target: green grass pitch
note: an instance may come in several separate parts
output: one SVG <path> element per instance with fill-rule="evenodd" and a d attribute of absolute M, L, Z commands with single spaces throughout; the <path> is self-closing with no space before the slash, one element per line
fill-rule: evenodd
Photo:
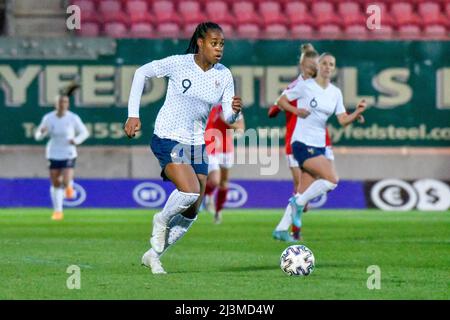
<path fill-rule="evenodd" d="M 304 244 L 314 252 L 316 259 L 316 270 L 309 277 L 290 277 L 283 274 L 279 267 L 280 254 L 289 244 L 271 239 L 271 232 L 282 215 L 282 210 L 225 210 L 223 224 L 214 226 L 212 216 L 202 212 L 190 231 L 162 257 L 163 266 L 169 274 L 156 276 L 140 265 L 141 256 L 147 250 L 153 212 L 149 210 L 87 209 L 68 209 L 65 213 L 65 221 L 51 222 L 49 209 L 1 209 L 0 216 L 0 299 L 207 299 L 449 299 L 450 261 L 450 212 L 384 212 L 372 210 L 358 211 L 311 211 L 304 215 Z M 78 265 L 81 271 L 81 289 L 68 289 L 66 283 L 70 274 L 66 273 L 69 265 Z M 381 289 L 369 290 L 367 267 L 377 264 L 381 271 Z"/>

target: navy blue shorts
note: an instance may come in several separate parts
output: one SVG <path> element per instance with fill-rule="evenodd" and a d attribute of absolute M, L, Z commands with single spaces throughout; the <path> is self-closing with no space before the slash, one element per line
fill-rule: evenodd
<path fill-rule="evenodd" d="M 154 134 L 152 137 L 150 146 L 152 151 L 158 159 L 162 169 L 161 176 L 165 181 L 169 180 L 163 171 L 168 163 L 179 163 L 190 164 L 196 174 L 208 175 L 208 157 L 206 151 L 205 144 L 201 145 L 192 145 L 182 144 L 176 141 L 169 139 L 161 138 Z"/>
<path fill-rule="evenodd" d="M 49 159 L 49 169 L 57 169 L 74 168 L 76 163 L 76 158 L 71 159 L 59 160 Z"/>
<path fill-rule="evenodd" d="M 308 159 L 316 157 L 321 155 L 325 155 L 325 152 L 326 148 L 324 147 L 312 147 L 298 141 L 296 141 L 292 143 L 292 150 L 294 157 L 297 161 L 298 162 L 300 167 L 302 167 L 304 162 Z"/>

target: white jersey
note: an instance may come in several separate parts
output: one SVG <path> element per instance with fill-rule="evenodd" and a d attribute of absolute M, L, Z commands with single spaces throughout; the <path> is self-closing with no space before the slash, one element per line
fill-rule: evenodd
<path fill-rule="evenodd" d="M 46 159 L 61 160 L 73 159 L 77 157 L 77 151 L 75 145 L 69 143 L 73 139 L 76 145 L 80 144 L 89 137 L 89 133 L 86 127 L 81 120 L 79 116 L 72 112 L 68 111 L 61 117 L 57 117 L 56 110 L 45 115 L 35 133 L 36 140 L 42 140 L 46 135 L 50 138 L 46 146 Z M 41 129 L 45 129 L 46 131 L 43 135 Z"/>
<path fill-rule="evenodd" d="M 333 113 L 338 115 L 346 112 L 343 102 L 343 97 L 340 89 L 330 83 L 325 90 L 313 79 L 309 79 L 304 81 L 300 81 L 292 88 L 284 92 L 289 101 L 297 100 L 297 108 L 303 108 L 308 109 L 311 113 L 307 118 L 303 119 L 298 117 L 291 141 L 299 141 L 309 146 L 320 147 L 325 147 L 326 143 L 326 124 L 328 119 Z"/>
<path fill-rule="evenodd" d="M 194 145 L 204 144 L 204 137 L 205 125 L 212 106 L 221 102 L 225 120 L 230 123 L 234 123 L 240 113 L 234 113 L 231 106 L 234 93 L 234 84 L 231 72 L 221 64 L 216 64 L 206 72 L 201 69 L 194 60 L 194 53 L 184 55 L 176 55 L 153 61 L 137 69 L 133 79 L 128 106 L 128 117 L 139 117 L 139 105 L 146 78 L 155 77 L 169 77 L 168 86 L 165 101 L 156 118 L 154 134 L 161 138 L 171 139 L 185 144 Z"/>

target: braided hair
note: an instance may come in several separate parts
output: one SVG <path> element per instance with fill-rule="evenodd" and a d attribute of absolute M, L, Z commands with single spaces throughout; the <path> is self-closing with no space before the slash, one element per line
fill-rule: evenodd
<path fill-rule="evenodd" d="M 198 24 L 190 40 L 189 45 L 186 51 L 186 54 L 190 53 L 194 53 L 194 54 L 198 53 L 198 49 L 197 40 L 200 38 L 205 39 L 207 34 L 208 30 L 217 30 L 221 32 L 223 32 L 222 28 L 217 24 L 213 22 L 205 22 Z"/>

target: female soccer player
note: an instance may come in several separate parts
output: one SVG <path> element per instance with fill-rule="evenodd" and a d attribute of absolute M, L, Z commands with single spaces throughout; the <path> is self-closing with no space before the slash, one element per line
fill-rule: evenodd
<path fill-rule="evenodd" d="M 63 208 L 64 190 L 66 187 L 66 198 L 73 198 L 73 193 L 72 184 L 77 154 L 76 146 L 81 144 L 89 137 L 89 133 L 79 116 L 68 110 L 70 93 L 57 96 L 55 104 L 55 111 L 46 114 L 35 132 L 35 138 L 38 142 L 48 136 L 50 138 L 46 146 L 46 157 L 49 161 L 50 176 L 51 184 L 50 193 L 54 210 L 52 217 L 53 220 L 63 220 Z"/>
<path fill-rule="evenodd" d="M 336 66 L 336 59 L 331 53 L 324 53 L 319 58 L 319 70 L 316 78 L 297 83 L 293 88 L 286 90 L 277 103 L 285 110 L 295 113 L 300 117 L 296 124 L 291 143 L 294 156 L 303 170 L 311 174 L 316 180 L 302 193 L 298 193 L 289 200 L 295 213 L 294 224 L 299 224 L 300 217 L 307 202 L 322 194 L 332 190 L 337 186 L 338 178 L 333 165 L 325 156 L 325 138 L 326 124 L 329 117 L 335 113 L 339 122 L 343 127 L 359 119 L 366 108 L 365 100 L 360 101 L 353 113 L 347 114 L 343 102 L 343 98 L 340 89 L 333 85 L 330 81 Z M 292 106 L 289 101 L 297 100 L 297 107 Z"/>
<path fill-rule="evenodd" d="M 128 117 L 124 129 L 128 137 L 133 137 L 141 127 L 139 116 L 139 105 L 146 78 L 157 77 L 168 77 L 169 81 L 165 101 L 156 118 L 154 133 L 151 142 L 151 149 L 159 161 L 162 171 L 161 175 L 163 179 L 172 181 L 176 188 L 169 197 L 162 211 L 156 214 L 153 219 L 153 229 L 150 241 L 152 248 L 142 255 L 142 263 L 151 269 L 154 274 L 166 273 L 161 265 L 160 258 L 165 251 L 185 234 L 196 219 L 198 209 L 203 197 L 208 171 L 208 166 L 204 139 L 205 123 L 212 106 L 221 102 L 225 121 L 233 124 L 240 114 L 242 106 L 241 98 L 234 96 L 234 84 L 231 72 L 219 62 L 223 55 L 224 45 L 224 36 L 220 25 L 210 22 L 206 22 L 198 25 L 190 41 L 186 54 L 170 56 L 164 59 L 153 61 L 137 69 L 133 79 L 128 106 Z"/>
<path fill-rule="evenodd" d="M 226 200 L 228 190 L 229 170 L 233 166 L 234 158 L 234 130 L 238 130 L 242 132 L 246 128 L 242 114 L 233 124 L 229 124 L 223 120 L 222 106 L 218 105 L 213 107 L 209 116 L 206 128 L 205 135 L 206 148 L 209 162 L 208 169 L 208 175 L 205 193 L 205 204 L 206 208 L 209 212 L 214 213 L 214 220 L 216 224 L 222 223 L 222 213 L 223 206 Z M 217 201 L 214 201 L 214 197 L 217 188 Z"/>
<path fill-rule="evenodd" d="M 291 142 L 292 135 L 297 121 L 297 115 L 288 111 L 285 111 L 286 117 L 286 125 L 285 148 L 287 162 L 292 174 L 294 185 L 294 194 L 299 191 L 299 189 L 305 186 L 305 184 L 309 183 L 314 179 L 306 172 L 302 172 L 299 167 L 298 163 L 295 159 L 292 153 Z M 300 74 L 297 79 L 288 85 L 287 89 L 293 88 L 297 83 L 316 76 L 317 72 L 317 60 L 319 55 L 312 45 L 309 42 L 300 46 L 301 52 L 299 63 Z M 273 237 L 278 240 L 292 242 L 296 240 L 300 235 L 300 229 L 301 225 L 293 225 L 293 221 L 291 205 L 288 205 L 282 218 L 272 234 Z M 282 109 L 277 105 L 278 98 L 274 105 L 269 110 L 269 117 L 276 117 Z M 294 237 L 291 236 L 289 232 L 291 225 L 294 233 Z M 296 106 L 297 101 L 289 101 L 292 105 Z M 327 135 L 327 142 L 329 140 L 328 133 Z M 301 222 L 301 220 L 295 220 Z"/>

